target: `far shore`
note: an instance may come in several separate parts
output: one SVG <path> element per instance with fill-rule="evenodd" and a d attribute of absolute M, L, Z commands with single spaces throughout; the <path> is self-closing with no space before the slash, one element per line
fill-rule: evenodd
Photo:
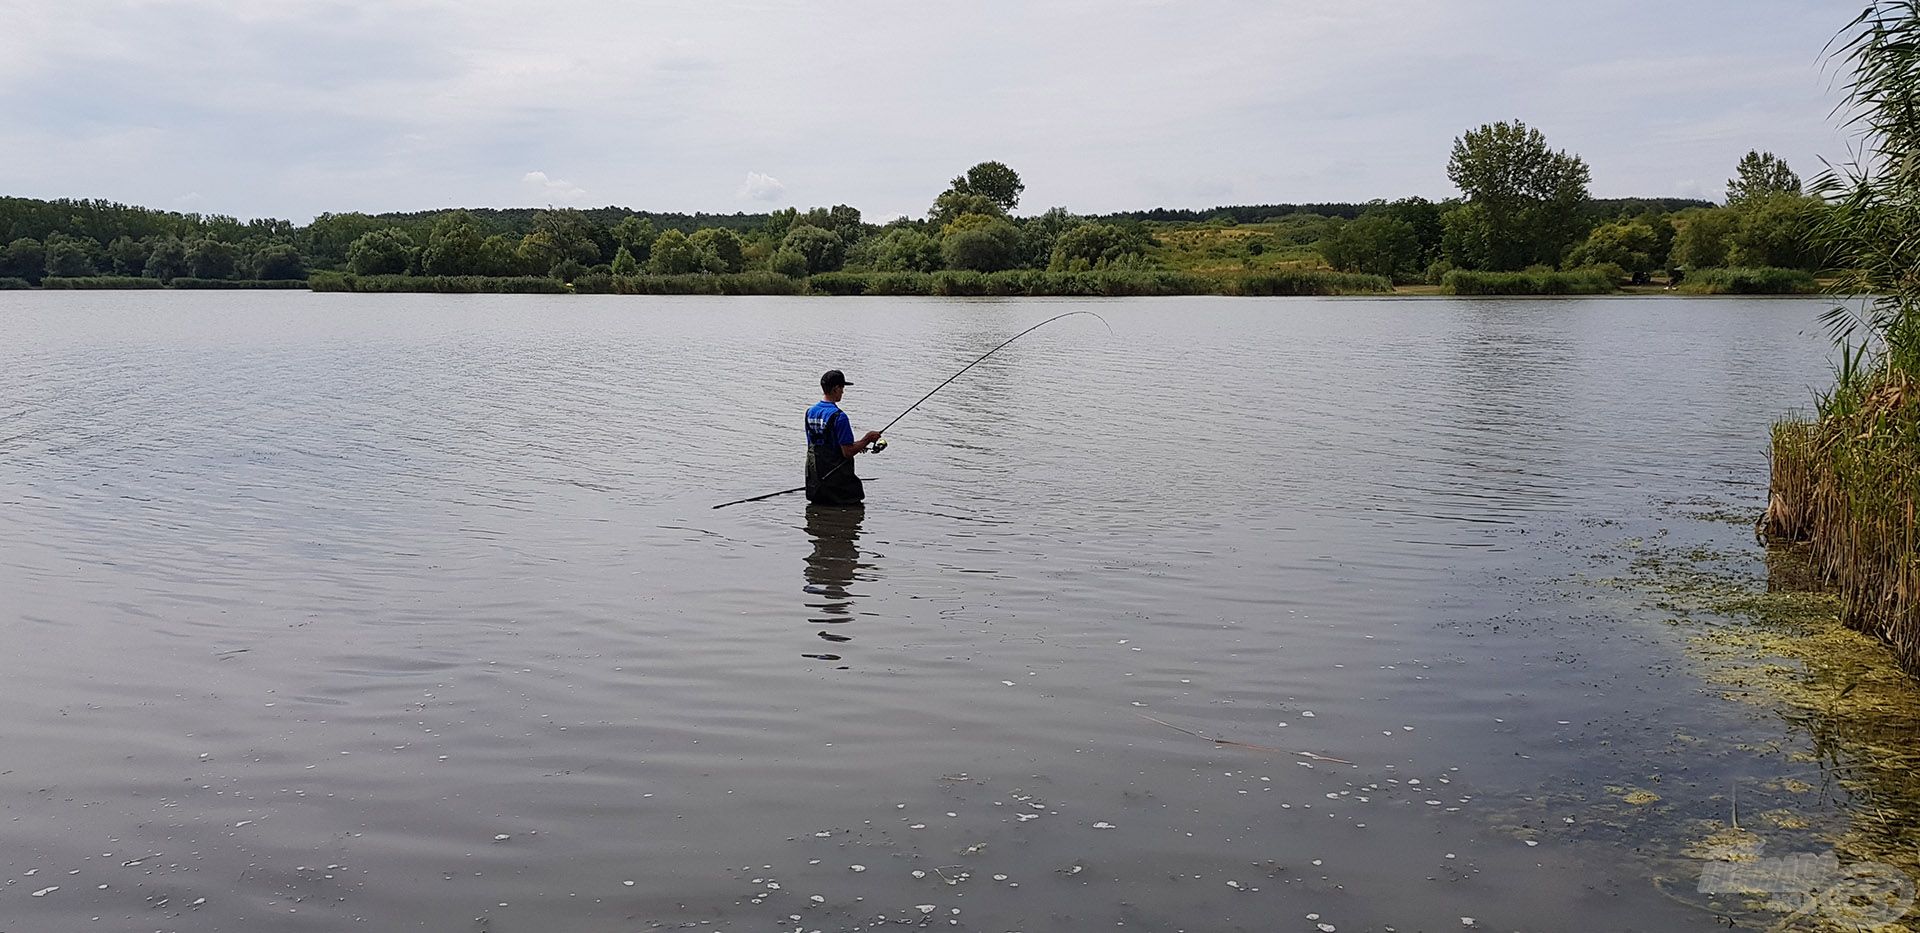
<path fill-rule="evenodd" d="M 966 272 L 833 272 L 795 278 L 771 272 L 619 276 L 596 273 L 582 274 L 571 281 L 539 276 L 500 277 L 387 275 L 369 276 L 317 271 L 310 278 L 277 280 L 159 279 L 125 276 L 46 278 L 35 288 L 20 280 L 0 280 L 0 291 L 129 290 L 303 290 L 317 292 L 481 294 L 754 295 L 857 297 L 1023 297 L 1094 298 L 1187 296 L 1440 298 L 1495 297 L 1791 297 L 1826 293 L 1835 283 L 1803 273 L 1766 269 L 1708 269 L 1685 277 L 1677 286 L 1660 277 L 1640 284 L 1625 283 L 1602 270 L 1448 273 L 1440 283 L 1396 284 L 1381 276 L 1308 268 L 1233 274 L 1210 274 L 1164 270 L 1121 270 Z"/>

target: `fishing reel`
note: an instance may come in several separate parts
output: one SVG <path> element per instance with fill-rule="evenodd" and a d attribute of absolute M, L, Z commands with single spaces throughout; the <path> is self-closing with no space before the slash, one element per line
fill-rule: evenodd
<path fill-rule="evenodd" d="M 878 438 L 868 448 L 869 452 L 877 453 L 885 450 L 888 445 L 888 441 L 884 438 Z"/>

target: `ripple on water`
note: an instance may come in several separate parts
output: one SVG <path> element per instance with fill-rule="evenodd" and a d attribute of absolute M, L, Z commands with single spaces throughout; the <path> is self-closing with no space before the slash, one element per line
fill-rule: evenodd
<path fill-rule="evenodd" d="M 814 516 L 793 498 L 711 512 L 714 501 L 792 486 L 800 467 L 798 414 L 819 371 L 836 364 L 855 376 L 846 406 L 863 431 L 1058 302 L 49 293 L 0 297 L 0 698 L 7 710 L 0 785 L 9 813 L 4 913 L 26 928 L 63 929 L 93 915 L 165 929 L 441 928 L 453 922 L 580 932 L 656 922 L 844 929 L 885 920 L 991 929 L 1329 926 L 1670 927 L 1692 909 L 1649 895 L 1634 865 L 1506 816 L 1536 790 L 1639 767 L 1648 738 L 1593 749 L 1639 709 L 1686 716 L 1687 687 L 1646 673 L 1663 648 L 1575 583 L 1595 517 L 1645 534 L 1664 500 L 1758 501 L 1766 427 L 1781 399 L 1818 377 L 1817 303 L 1465 302 L 1148 300 L 1098 303 L 1116 335 L 1064 323 L 1007 348 L 889 432 L 891 450 L 859 462 L 874 502 L 862 515 Z"/>

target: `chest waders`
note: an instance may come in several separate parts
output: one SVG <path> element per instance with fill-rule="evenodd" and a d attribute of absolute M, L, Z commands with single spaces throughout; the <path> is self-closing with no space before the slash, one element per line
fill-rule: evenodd
<path fill-rule="evenodd" d="M 842 506 L 862 504 L 864 498 L 863 483 L 855 472 L 852 459 L 843 454 L 840 444 L 830 437 L 831 418 L 824 430 L 817 432 L 809 424 L 807 434 L 809 443 L 806 465 L 806 499 L 817 504 Z"/>

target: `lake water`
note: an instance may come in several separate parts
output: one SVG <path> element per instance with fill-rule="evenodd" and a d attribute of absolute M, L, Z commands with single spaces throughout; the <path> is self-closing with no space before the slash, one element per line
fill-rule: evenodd
<path fill-rule="evenodd" d="M 0 292 L 0 930 L 333 931 L 845 930 L 903 926 L 972 930 L 1724 930 L 1681 849 L 1737 788 L 1821 772 L 1796 726 L 1705 686 L 1653 598 L 1609 583 L 1640 540 L 1732 549 L 1759 572 L 1749 521 L 1764 506 L 1767 425 L 1827 381 L 1818 300 L 1530 300 L 1192 299 L 1090 301 Z M 799 484 L 802 416 L 823 369 L 845 369 L 854 430 L 877 428 L 966 362 L 1028 324 L 1076 307 L 1097 310 L 1033 333 L 956 382 L 890 432 L 891 450 L 859 459 L 870 497 L 865 513 L 810 512 L 797 496 L 713 511 L 713 503 Z M 1659 804 L 1613 808 L 1621 786 L 1655 790 Z M 1798 802 L 1816 816 L 1849 806 L 1837 791 Z"/>

